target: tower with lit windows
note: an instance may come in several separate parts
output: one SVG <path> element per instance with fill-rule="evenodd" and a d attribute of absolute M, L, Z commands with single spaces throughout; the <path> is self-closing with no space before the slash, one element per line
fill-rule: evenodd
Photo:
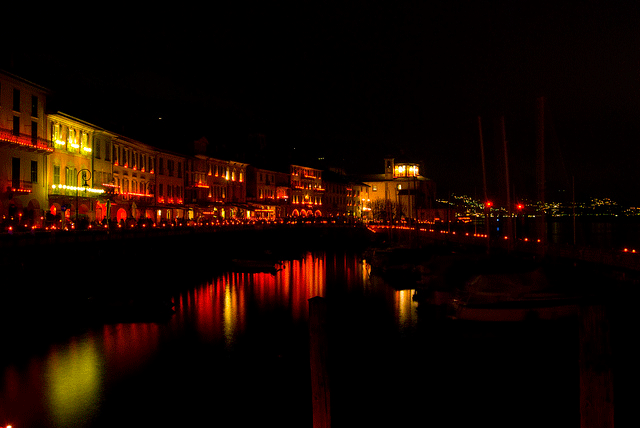
<path fill-rule="evenodd" d="M 389 157 L 384 159 L 384 174 L 370 174 L 360 177 L 362 182 L 367 186 L 368 196 L 364 202 L 366 210 L 362 211 L 374 220 L 393 221 L 431 221 L 435 200 L 435 182 L 420 174 L 422 169 L 419 162 Z"/>

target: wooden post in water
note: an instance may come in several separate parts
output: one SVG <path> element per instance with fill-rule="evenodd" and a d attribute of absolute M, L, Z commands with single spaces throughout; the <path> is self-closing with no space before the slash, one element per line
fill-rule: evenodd
<path fill-rule="evenodd" d="M 597 427 L 602 428 L 614 428 L 614 421 L 613 380 L 612 371 L 612 353 L 610 341 L 610 321 L 607 315 L 607 311 L 605 305 L 583 305 L 580 309 L 579 339 L 580 395 L 580 412 L 581 428 Z"/>
<path fill-rule="evenodd" d="M 328 370 L 327 366 L 328 362 L 328 341 L 326 329 L 326 317 L 327 313 L 326 302 L 324 298 L 317 296 L 308 300 L 309 304 L 310 355 L 311 383 L 312 394 L 313 428 L 331 428 L 330 389 Z"/>

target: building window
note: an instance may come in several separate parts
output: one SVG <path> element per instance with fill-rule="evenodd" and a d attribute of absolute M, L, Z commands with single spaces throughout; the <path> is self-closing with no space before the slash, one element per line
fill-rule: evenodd
<path fill-rule="evenodd" d="M 33 183 L 37 183 L 38 179 L 37 181 L 38 174 L 37 173 L 38 170 L 37 165 L 38 165 L 37 161 L 31 161 L 31 182 Z"/>
<path fill-rule="evenodd" d="M 158 171 L 159 175 L 164 175 L 164 160 L 163 158 L 159 158 L 158 161 Z"/>
<path fill-rule="evenodd" d="M 38 124 L 36 121 L 32 121 L 31 126 L 31 135 L 32 143 L 34 143 L 34 145 L 37 141 L 38 133 Z"/>
<path fill-rule="evenodd" d="M 59 185 L 60 183 L 60 166 L 58 165 L 54 165 L 53 170 L 53 184 L 55 185 Z"/>
<path fill-rule="evenodd" d="M 372 191 L 375 192 L 377 192 L 377 186 L 375 185 L 372 186 Z"/>
<path fill-rule="evenodd" d="M 21 111 L 20 110 L 20 90 L 14 88 L 13 91 L 13 110 L 17 112 Z"/>
<path fill-rule="evenodd" d="M 110 145 L 109 141 L 105 141 L 105 159 L 106 161 L 110 161 Z M 99 146 L 98 147 L 99 149 Z M 98 151 L 99 153 L 99 150 Z"/>
<path fill-rule="evenodd" d="M 99 139 L 95 138 L 94 140 L 95 158 L 99 159 L 101 158 L 100 149 L 101 151 L 100 143 Z"/>
<path fill-rule="evenodd" d="M 13 134 L 15 135 L 19 135 L 20 133 L 20 120 L 19 116 L 13 116 Z"/>
<path fill-rule="evenodd" d="M 32 96 L 32 109 L 31 116 L 37 118 L 38 116 L 38 100 L 37 96 Z"/>
<path fill-rule="evenodd" d="M 13 157 L 12 160 L 12 170 L 11 174 L 12 180 L 12 187 L 16 188 L 20 188 L 20 158 L 17 158 Z"/>
<path fill-rule="evenodd" d="M 161 184 L 158 184 L 158 196 L 161 197 L 163 196 L 163 183 L 159 183 Z"/>
<path fill-rule="evenodd" d="M 178 162 L 178 169 L 177 176 L 178 178 L 182 178 L 182 166 L 181 168 L 182 163 L 180 162 Z"/>
<path fill-rule="evenodd" d="M 91 147 L 89 146 L 88 139 L 88 134 L 84 132 L 82 132 L 80 136 L 81 144 L 82 151 L 86 154 L 91 153 Z"/>

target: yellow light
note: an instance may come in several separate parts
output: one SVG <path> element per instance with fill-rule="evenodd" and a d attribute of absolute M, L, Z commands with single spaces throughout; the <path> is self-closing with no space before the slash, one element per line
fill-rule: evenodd
<path fill-rule="evenodd" d="M 92 149 L 88 147 L 83 147 L 83 149 L 82 150 L 89 153 L 92 152 Z"/>

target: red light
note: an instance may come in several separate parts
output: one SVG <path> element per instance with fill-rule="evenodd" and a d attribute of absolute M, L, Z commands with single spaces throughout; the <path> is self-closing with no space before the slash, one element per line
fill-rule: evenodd
<path fill-rule="evenodd" d="M 520 210 L 524 208 L 523 204 L 517 204 L 517 209 Z"/>
<path fill-rule="evenodd" d="M 485 204 L 486 207 L 491 207 L 493 205 L 491 201 L 487 201 Z"/>

